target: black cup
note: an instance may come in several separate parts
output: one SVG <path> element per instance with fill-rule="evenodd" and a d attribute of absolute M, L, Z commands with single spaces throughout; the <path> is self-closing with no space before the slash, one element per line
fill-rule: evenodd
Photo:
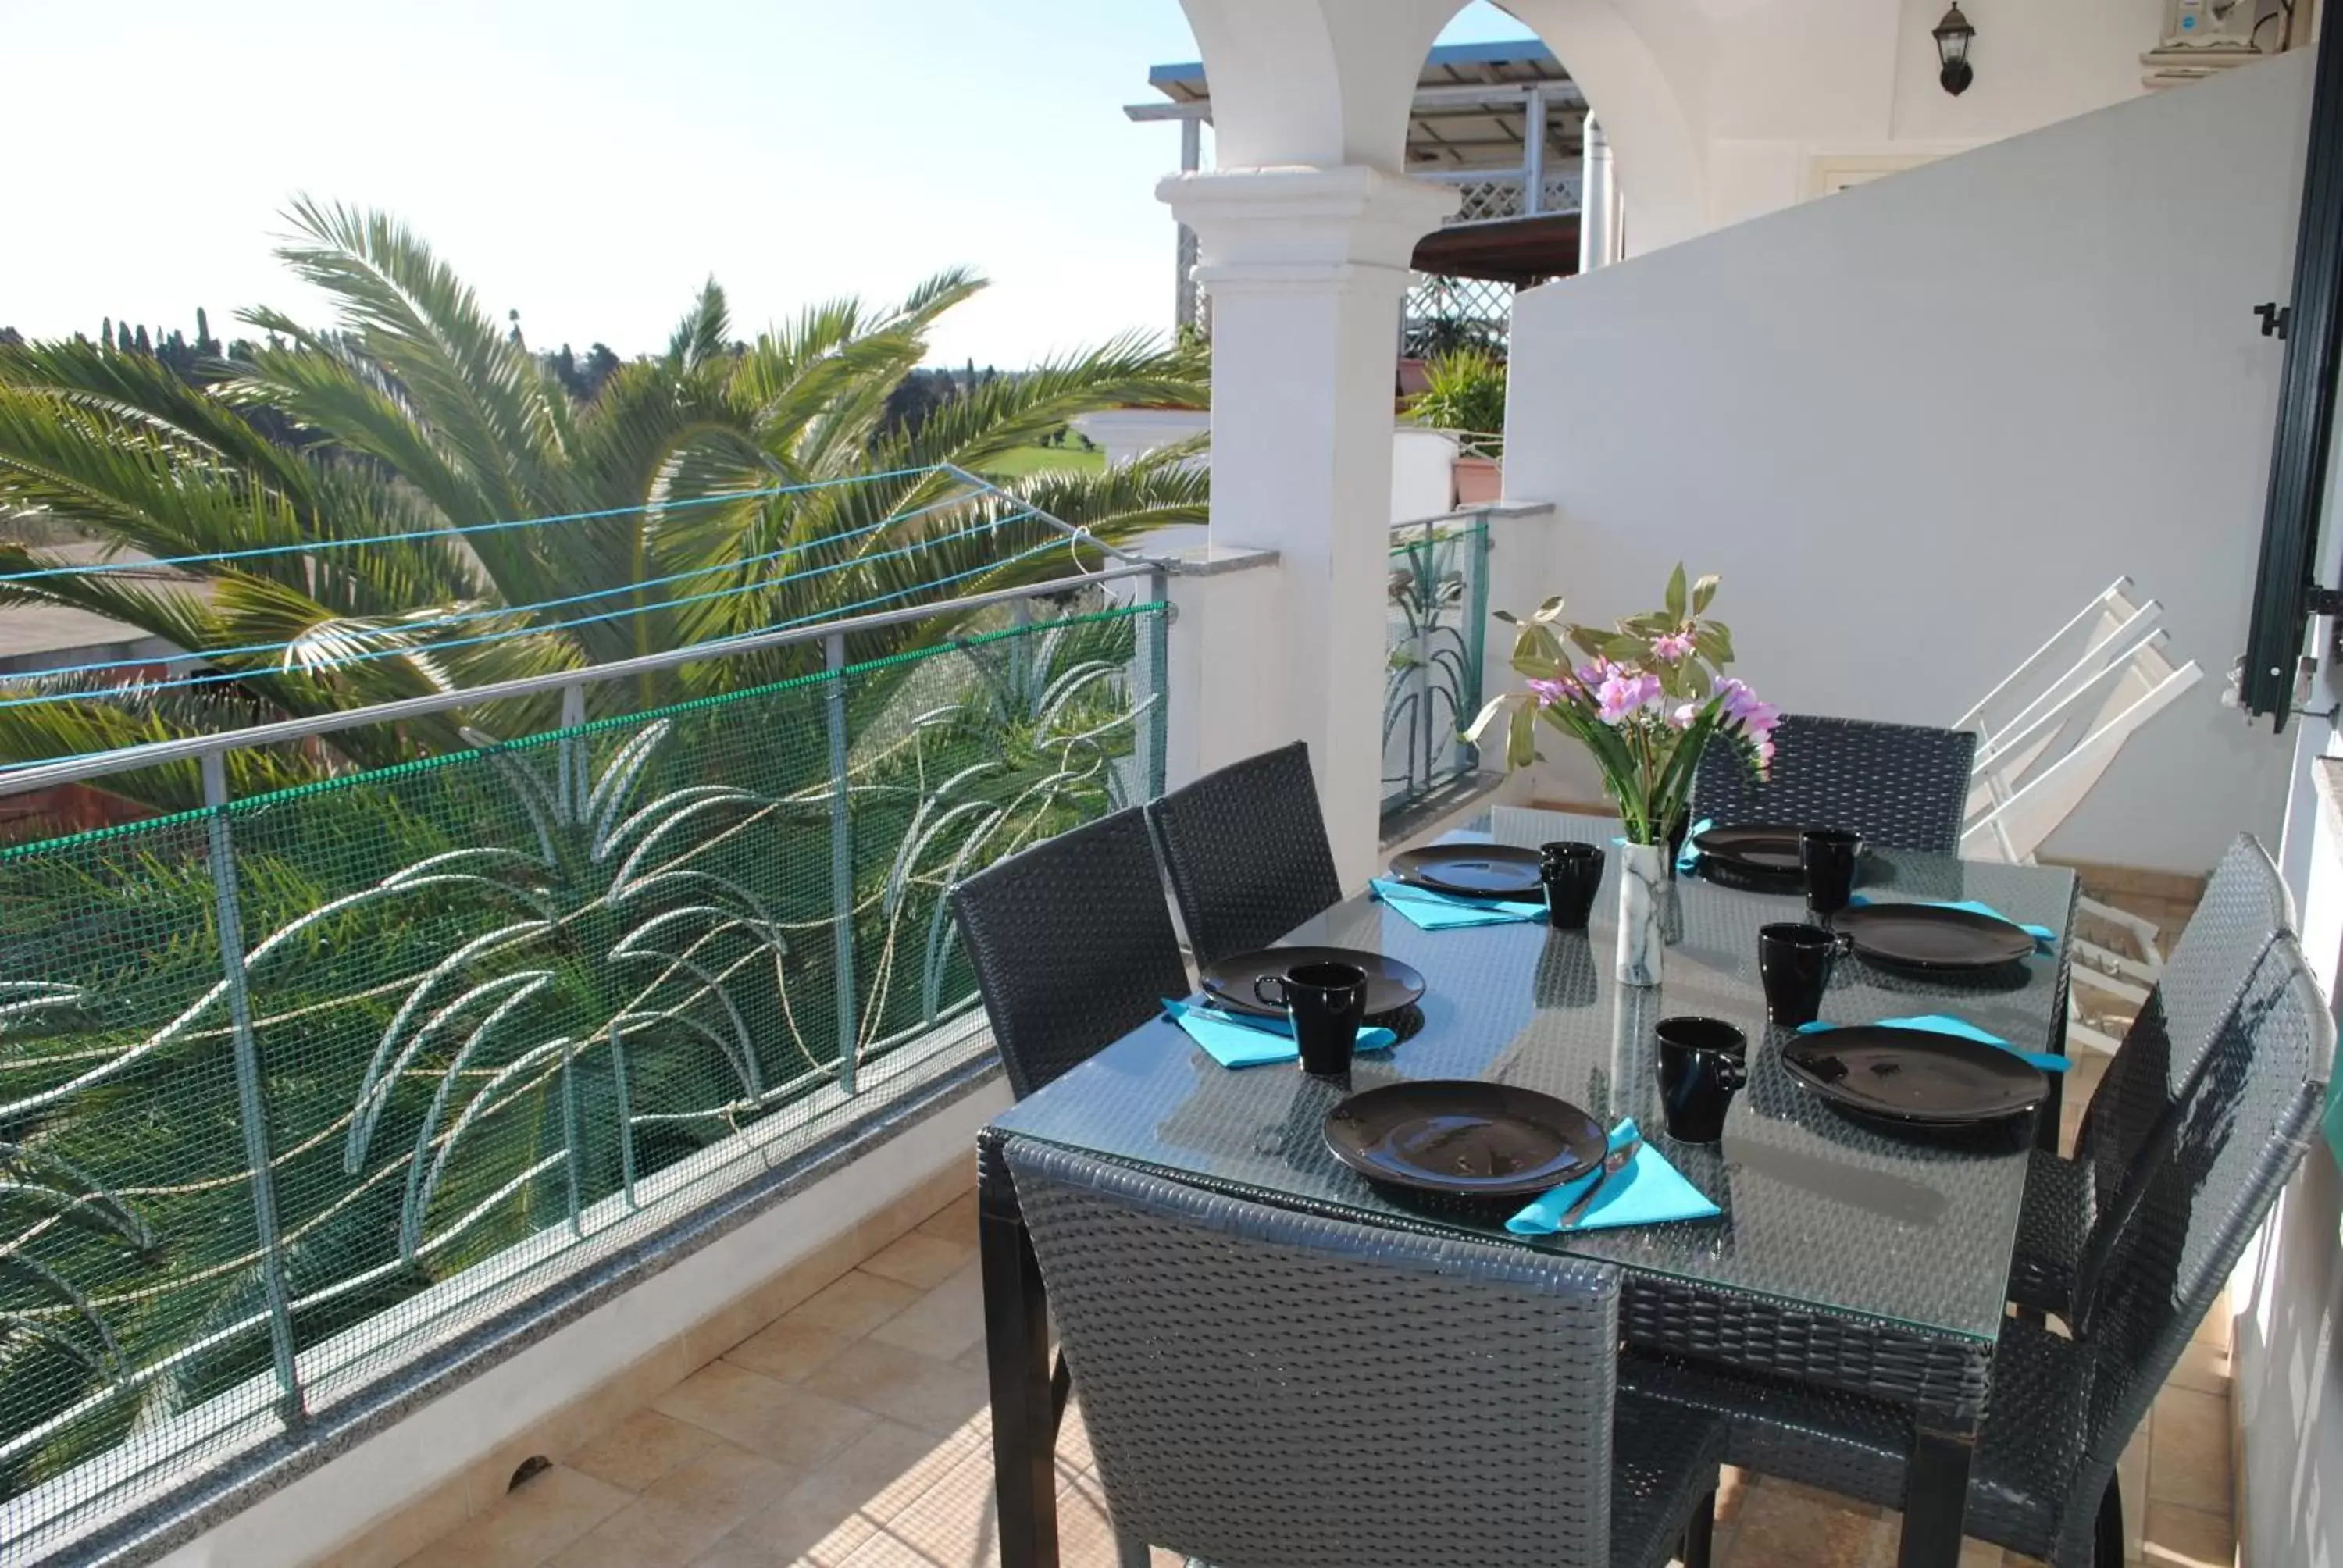
<path fill-rule="evenodd" d="M 1603 877 L 1605 855 L 1599 846 L 1574 841 L 1556 841 L 1540 846 L 1540 872 L 1551 926 L 1578 930 L 1585 928 Z"/>
<path fill-rule="evenodd" d="M 1800 833 L 1800 850 L 1808 905 L 1815 912 L 1826 916 L 1845 909 L 1850 902 L 1857 861 L 1862 850 L 1861 835 L 1844 829 L 1811 829 Z"/>
<path fill-rule="evenodd" d="M 1758 962 L 1769 1023 L 1794 1028 L 1815 1021 L 1835 956 L 1850 948 L 1851 940 L 1818 926 L 1795 923 L 1766 924 L 1759 931 Z"/>
<path fill-rule="evenodd" d="M 1710 1018 L 1686 1017 L 1663 1020 L 1654 1028 L 1658 1046 L 1657 1075 L 1668 1138 L 1683 1143 L 1709 1143 L 1718 1141 L 1733 1094 L 1746 1082 L 1746 1041 L 1742 1030 L 1728 1023 Z"/>
<path fill-rule="evenodd" d="M 1350 1072 L 1358 1031 L 1364 1015 L 1368 977 L 1359 966 L 1333 961 L 1314 961 L 1296 965 L 1281 974 L 1259 976 L 1254 982 L 1255 996 L 1264 1002 L 1283 1006 L 1294 1031 L 1302 1071 L 1318 1076 L 1334 1076 Z"/>

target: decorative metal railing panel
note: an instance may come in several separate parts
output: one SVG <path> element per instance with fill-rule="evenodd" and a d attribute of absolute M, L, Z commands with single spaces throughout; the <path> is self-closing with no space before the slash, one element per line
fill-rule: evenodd
<path fill-rule="evenodd" d="M 1383 710 L 1383 812 L 1390 816 L 1477 767 L 1477 753 L 1460 734 L 1483 702 L 1487 597 L 1488 525 L 1484 516 L 1470 514 L 1397 525 L 1392 530 L 1387 601 L 1387 646 Z"/>
<path fill-rule="evenodd" d="M 558 1251 L 625 1218 L 656 1174 L 778 1118 L 972 1005 L 973 983 L 941 904 L 950 881 L 1028 843 L 1157 792 L 1164 714 L 1161 605 L 1099 608 L 1096 597 L 1001 605 L 996 630 L 939 648 L 851 666 L 833 642 L 830 671 L 95 833 L 0 850 L 0 1562 L 25 1561 L 23 1527 L 89 1507 L 164 1468 L 194 1468 L 255 1418 L 297 1434 L 319 1346 L 362 1327 L 367 1351 L 335 1366 L 335 1397 L 396 1373 L 443 1332 L 447 1282 L 476 1277 L 488 1296 L 519 1292 L 495 1265 L 521 1245 Z"/>
<path fill-rule="evenodd" d="M 1485 279 L 1413 273 L 1406 299 L 1403 330 L 1404 352 L 1413 357 L 1428 359 L 1463 349 L 1483 349 L 1502 357 L 1507 356 L 1514 288 L 1511 284 Z"/>

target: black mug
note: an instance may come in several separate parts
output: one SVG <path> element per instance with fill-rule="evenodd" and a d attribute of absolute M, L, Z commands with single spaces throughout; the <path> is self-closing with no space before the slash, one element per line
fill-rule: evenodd
<path fill-rule="evenodd" d="M 1540 846 L 1540 873 L 1551 926 L 1563 929 L 1584 930 L 1602 879 L 1605 859 L 1604 850 L 1596 845 L 1572 841 L 1555 841 Z"/>
<path fill-rule="evenodd" d="M 1657 1074 L 1667 1137 L 1682 1143 L 1709 1143 L 1718 1141 L 1733 1095 L 1746 1082 L 1746 1040 L 1742 1030 L 1728 1023 L 1711 1018 L 1685 1017 L 1663 1020 L 1654 1028 L 1658 1045 Z"/>
<path fill-rule="evenodd" d="M 1810 829 L 1800 834 L 1800 852 L 1808 905 L 1815 912 L 1826 916 L 1845 909 L 1851 900 L 1855 875 L 1863 843 L 1860 834 L 1844 829 Z"/>
<path fill-rule="evenodd" d="M 1760 928 L 1758 962 L 1769 1023 L 1793 1028 L 1815 1021 L 1835 956 L 1851 949 L 1851 940 L 1818 926 L 1797 923 L 1775 923 Z"/>
<path fill-rule="evenodd" d="M 1284 1007 L 1299 1050 L 1302 1070 L 1315 1076 L 1336 1076 L 1350 1071 L 1357 1036 L 1364 1015 L 1369 977 L 1359 966 L 1335 961 L 1312 961 L 1296 965 L 1279 975 L 1262 975 L 1254 980 L 1255 997 L 1262 1001 Z"/>

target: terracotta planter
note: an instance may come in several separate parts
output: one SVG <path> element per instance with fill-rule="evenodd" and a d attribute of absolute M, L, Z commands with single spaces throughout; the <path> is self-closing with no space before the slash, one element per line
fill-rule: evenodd
<path fill-rule="evenodd" d="M 1502 498 L 1503 487 L 1501 463 L 1495 459 L 1475 457 L 1458 457 L 1453 467 L 1455 498 L 1454 504 L 1460 508 L 1493 503 Z"/>

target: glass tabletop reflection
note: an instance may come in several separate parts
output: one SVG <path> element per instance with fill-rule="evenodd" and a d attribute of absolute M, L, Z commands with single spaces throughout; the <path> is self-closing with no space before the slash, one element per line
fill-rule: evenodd
<path fill-rule="evenodd" d="M 1366 898 L 1350 899 L 1295 930 L 1288 942 L 1366 948 L 1410 962 L 1427 978 L 1420 1025 L 1390 1054 L 1359 1058 L 1347 1088 L 1279 1067 L 1220 1068 L 1168 1020 L 1151 1020 L 995 1120 L 1002 1130 L 1366 1221 L 1404 1221 L 1497 1241 L 1607 1260 L 1624 1268 L 1989 1342 L 1998 1332 L 2027 1160 L 2022 1139 L 1961 1148 L 1884 1133 L 1842 1117 L 1799 1087 L 1777 1060 L 1785 1031 L 1766 1027 L 1755 965 L 1757 928 L 1802 916 L 1802 900 L 1683 879 L 1671 903 L 1664 984 L 1653 990 L 1621 986 L 1611 978 L 1616 856 L 1586 932 L 1558 931 L 1542 922 L 1426 931 Z M 1333 1159 L 1322 1136 L 1325 1114 L 1347 1093 L 1399 1080 L 1447 1078 L 1505 1081 L 1568 1100 L 1607 1121 L 1633 1115 L 1654 1144 L 1724 1211 L 1716 1220 L 1524 1240 L 1503 1231 L 1498 1219 L 1445 1215 L 1384 1195 Z M 1857 1023 L 1921 1012 L 1952 1012 L 2027 1050 L 2054 1048 L 2063 945 L 1983 982 L 1895 974 L 1847 957 L 1837 963 L 1821 1013 L 1826 1021 Z M 1684 1146 L 1664 1137 L 1654 1072 L 1654 1023 L 1682 1013 L 1725 1018 L 1750 1037 L 1749 1085 L 1735 1100 L 1717 1145 Z M 2075 890 L 2071 872 L 1882 849 L 1866 858 L 1859 889 L 1874 900 L 1982 900 L 2014 920 L 2066 932 Z M 1614 820 L 1500 808 L 1465 835 L 1528 847 L 1559 838 L 1607 842 Z"/>

